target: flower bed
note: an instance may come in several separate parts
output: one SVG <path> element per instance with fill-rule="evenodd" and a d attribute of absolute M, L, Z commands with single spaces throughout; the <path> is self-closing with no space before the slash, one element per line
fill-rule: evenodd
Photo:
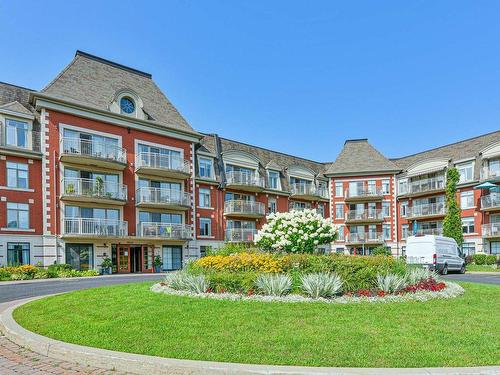
<path fill-rule="evenodd" d="M 366 300 L 373 301 L 378 300 L 387 301 L 424 300 L 437 297 L 448 298 L 460 294 L 463 290 L 457 285 L 441 281 L 438 275 L 420 268 L 409 268 L 403 262 L 387 256 L 377 256 L 357 257 L 334 254 L 330 255 L 306 254 L 277 254 L 254 251 L 249 252 L 243 251 L 229 255 L 213 254 L 190 263 L 183 271 L 167 275 L 164 282 L 155 285 L 151 290 L 169 294 L 233 300 L 252 299 L 267 301 L 300 302 L 317 301 L 346 303 Z"/>
<path fill-rule="evenodd" d="M 0 281 L 28 280 L 37 279 L 59 278 L 76 277 L 83 277 L 96 276 L 100 273 L 94 270 L 81 271 L 75 270 L 70 266 L 65 264 L 50 265 L 47 269 L 30 265 L 25 265 L 14 267 L 4 267 L 0 268 Z"/>
<path fill-rule="evenodd" d="M 297 294 L 292 294 L 284 296 L 274 296 L 253 294 L 221 293 L 206 292 L 204 293 L 196 293 L 188 291 L 172 289 L 167 283 L 157 283 L 151 287 L 151 291 L 171 295 L 221 300 L 242 301 L 277 302 L 284 303 L 298 303 L 302 302 L 309 303 L 336 303 L 341 304 L 367 302 L 370 303 L 377 303 L 402 302 L 417 301 L 424 302 L 432 299 L 441 298 L 453 298 L 463 294 L 464 289 L 456 283 L 448 282 L 438 291 L 431 291 L 422 289 L 412 292 L 397 294 L 382 294 L 374 295 L 371 293 L 365 295 L 361 294 L 347 294 L 333 298 L 313 298 L 307 297 Z"/>

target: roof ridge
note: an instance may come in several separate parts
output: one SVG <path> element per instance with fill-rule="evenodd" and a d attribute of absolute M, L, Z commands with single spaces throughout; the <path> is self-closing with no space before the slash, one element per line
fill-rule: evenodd
<path fill-rule="evenodd" d="M 31 89 L 23 86 L 17 85 L 10 83 L 2 81 L 0 81 L 0 84 L 2 84 L 18 88 L 30 91 L 36 91 L 34 92 L 38 91 L 35 89 Z"/>
<path fill-rule="evenodd" d="M 404 159 L 428 152 L 441 149 L 447 147 L 459 144 L 465 142 L 474 140 L 483 137 L 494 134 L 500 132 L 500 130 L 496 130 L 498 131 L 494 131 L 487 133 L 486 133 L 473 137 L 464 139 L 444 145 L 436 147 L 419 152 L 404 156 L 396 158 L 389 158 L 389 160 L 393 161 L 397 161 L 403 159 Z"/>
<path fill-rule="evenodd" d="M 261 146 L 254 145 L 247 143 L 230 139 L 228 138 L 222 137 L 217 134 L 213 133 L 206 133 L 200 132 L 202 135 L 207 136 L 217 136 L 221 139 L 247 146 L 259 148 L 259 149 L 287 156 L 306 161 L 315 163 L 318 164 L 323 165 L 326 163 L 316 161 L 314 160 L 301 157 L 279 151 L 272 150 Z"/>
<path fill-rule="evenodd" d="M 91 59 L 95 61 L 109 65 L 129 72 L 131 73 L 140 75 L 150 79 L 152 78 L 152 74 L 133 68 L 104 58 L 94 55 L 80 50 L 76 50 L 75 56 L 80 56 Z"/>

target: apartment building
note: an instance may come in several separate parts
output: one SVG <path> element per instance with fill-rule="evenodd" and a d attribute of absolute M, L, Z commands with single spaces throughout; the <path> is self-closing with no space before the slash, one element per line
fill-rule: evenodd
<path fill-rule="evenodd" d="M 323 217 L 331 217 L 340 228 L 340 238 L 325 249 L 357 255 L 370 253 L 377 246 L 386 246 L 396 255 L 404 254 L 405 240 L 410 233 L 440 233 L 444 211 L 445 169 L 455 165 L 462 175 L 457 198 L 461 201 L 465 238 L 464 249 L 469 252 L 500 253 L 500 131 L 398 159 L 387 159 L 364 139 L 347 141 L 334 163 L 321 163 L 219 137 L 215 134 L 202 134 L 192 128 L 154 82 L 150 74 L 78 51 L 71 63 L 40 92 L 0 82 L 0 265 L 69 263 L 78 269 L 98 269 L 104 257 L 111 257 L 115 272 L 153 272 L 153 258 L 160 255 L 164 270 L 179 269 L 186 260 L 204 255 L 209 247 L 217 247 L 227 242 L 251 243 L 268 213 L 315 208 Z"/>
<path fill-rule="evenodd" d="M 369 255 L 376 246 L 385 246 L 391 248 L 393 253 L 397 254 L 396 226 L 397 220 L 395 194 L 396 178 L 399 168 L 391 161 L 386 158 L 371 145 L 367 139 L 346 140 L 342 150 L 334 162 L 329 165 L 325 175 L 329 177 L 332 188 L 331 202 L 333 220 L 339 227 L 339 237 L 334 246 L 336 252 L 348 252 L 354 255 Z"/>
<path fill-rule="evenodd" d="M 446 168 L 456 167 L 461 175 L 457 188 L 457 197 L 461 210 L 464 238 L 463 251 L 470 254 L 477 252 L 500 253 L 500 191 L 498 186 L 500 182 L 500 132 L 495 132 L 402 158 L 391 160 L 402 169 L 398 176 L 397 198 L 398 206 L 398 244 L 404 254 L 406 238 L 413 234 L 442 234 L 442 222 L 446 213 L 445 200 Z"/>

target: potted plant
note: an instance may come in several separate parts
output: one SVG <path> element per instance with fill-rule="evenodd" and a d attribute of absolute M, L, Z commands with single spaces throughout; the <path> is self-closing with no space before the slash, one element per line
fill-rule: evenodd
<path fill-rule="evenodd" d="M 109 257 L 105 257 L 102 262 L 101 264 L 101 268 L 102 274 L 112 274 L 112 261 Z"/>
<path fill-rule="evenodd" d="M 74 185 L 73 183 L 69 183 L 66 187 L 66 194 L 73 194 L 75 192 Z"/>
<path fill-rule="evenodd" d="M 163 264 L 159 255 L 156 255 L 154 259 L 154 265 L 155 273 L 159 273 L 161 272 L 161 268 L 162 264 Z"/>

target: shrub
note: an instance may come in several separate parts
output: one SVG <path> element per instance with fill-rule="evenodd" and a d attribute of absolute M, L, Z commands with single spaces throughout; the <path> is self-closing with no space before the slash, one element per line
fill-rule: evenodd
<path fill-rule="evenodd" d="M 460 179 L 460 175 L 457 168 L 450 168 L 447 170 L 446 183 L 445 202 L 446 210 L 446 214 L 443 220 L 443 236 L 454 238 L 459 246 L 463 243 L 463 231 L 461 217 L 461 210 L 458 204 L 456 194 L 457 194 L 457 190 L 456 186 Z"/>
<path fill-rule="evenodd" d="M 292 280 L 289 275 L 283 274 L 260 274 L 255 281 L 255 285 L 257 289 L 266 295 L 277 296 L 281 296 L 287 294 L 291 289 L 292 284 Z"/>
<path fill-rule="evenodd" d="M 48 266 L 48 271 L 52 272 L 69 271 L 73 269 L 73 268 L 71 265 L 67 264 L 52 264 Z"/>
<path fill-rule="evenodd" d="M 219 248 L 214 249 L 210 248 L 207 252 L 208 256 L 218 255 L 227 256 L 245 252 L 248 253 L 258 252 L 257 248 L 250 247 L 249 244 L 239 243 L 226 243 L 225 245 Z"/>
<path fill-rule="evenodd" d="M 276 213 L 272 213 L 266 217 L 267 222 L 258 232 L 255 239 L 256 244 L 261 248 L 267 251 L 291 253 L 312 253 L 320 245 L 332 242 L 337 236 L 337 229 L 330 219 L 326 219 L 313 210 L 305 210 L 301 211 L 296 211 Z"/>
<path fill-rule="evenodd" d="M 251 253 L 243 252 L 230 255 L 219 255 L 207 256 L 196 260 L 190 268 L 195 269 L 198 267 L 208 271 L 212 270 L 223 271 L 250 271 L 265 272 L 278 273 L 282 271 L 277 258 L 269 253 Z"/>
<path fill-rule="evenodd" d="M 194 275 L 181 271 L 167 276 L 165 281 L 172 289 L 192 292 L 195 293 L 205 293 L 209 288 L 209 284 L 206 279 L 204 275 Z"/>
<path fill-rule="evenodd" d="M 313 298 L 318 298 L 320 297 L 327 298 L 331 297 L 336 294 L 340 291 L 342 286 L 342 282 L 341 278 L 337 275 L 332 273 L 313 273 L 301 276 L 302 288 L 305 294 Z"/>
<path fill-rule="evenodd" d="M 486 255 L 485 264 L 490 265 L 491 265 L 495 264 L 496 260 L 496 255 L 489 254 L 491 255 Z"/>
<path fill-rule="evenodd" d="M 479 265 L 485 265 L 486 263 L 486 254 L 475 254 L 472 256 L 472 260 L 474 264 Z"/>
<path fill-rule="evenodd" d="M 379 255 L 392 256 L 392 255 L 391 251 L 387 248 L 383 246 L 378 246 L 372 251 L 372 255 Z"/>
<path fill-rule="evenodd" d="M 398 275 L 392 274 L 380 275 L 380 273 L 377 277 L 377 287 L 385 293 L 395 293 L 401 290 L 406 287 L 407 281 L 406 277 Z"/>
<path fill-rule="evenodd" d="M 220 272 L 210 272 L 204 275 L 207 277 L 211 289 L 216 292 L 245 293 L 251 292 L 255 287 L 255 281 L 258 274 L 254 272 L 236 272 L 222 271 Z"/>

